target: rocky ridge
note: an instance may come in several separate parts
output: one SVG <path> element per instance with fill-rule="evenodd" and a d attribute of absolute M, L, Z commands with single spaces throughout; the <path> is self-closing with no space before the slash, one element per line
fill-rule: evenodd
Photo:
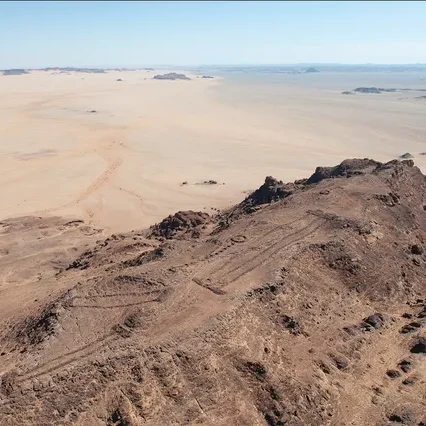
<path fill-rule="evenodd" d="M 381 163 L 368 159 L 351 159 L 333 167 L 318 167 L 311 177 L 287 184 L 270 177 L 240 204 L 213 217 L 201 212 L 179 212 L 149 229 L 108 236 L 104 231 L 87 226 L 82 221 L 59 218 L 26 218 L 1 221 L 0 264 L 4 275 L 1 285 L 1 346 L 0 419 L 7 425 L 164 425 L 185 424 L 221 425 L 238 424 L 263 425 L 421 425 L 425 423 L 426 303 L 425 285 L 426 205 L 426 178 L 411 160 Z"/>

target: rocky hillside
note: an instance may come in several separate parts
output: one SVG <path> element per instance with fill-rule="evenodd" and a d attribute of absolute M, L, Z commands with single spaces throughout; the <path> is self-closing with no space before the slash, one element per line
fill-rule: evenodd
<path fill-rule="evenodd" d="M 426 425 L 426 254 L 426 179 L 411 160 L 382 163 L 366 160 L 347 160 L 335 167 L 318 167 L 312 177 L 287 184 L 268 176 L 263 185 L 236 206 L 213 217 L 201 212 L 179 212 L 149 229 L 110 236 L 79 221 L 60 218 L 25 218 L 2 221 L 0 245 L 0 344 L 0 423 L 6 425 L 246 425 L 416 425 Z"/>

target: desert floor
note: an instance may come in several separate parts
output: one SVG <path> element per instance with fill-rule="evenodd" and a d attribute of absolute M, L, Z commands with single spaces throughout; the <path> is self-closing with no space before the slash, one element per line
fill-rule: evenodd
<path fill-rule="evenodd" d="M 89 223 L 117 232 L 146 227 L 175 211 L 193 209 L 211 212 L 213 208 L 222 208 L 240 201 L 248 190 L 255 189 L 267 174 L 286 181 L 308 176 L 316 165 L 334 165 L 346 158 L 367 157 L 385 161 L 410 151 L 421 170 L 426 171 L 426 155 L 420 155 L 426 148 L 426 99 L 414 99 L 426 93 L 410 91 L 367 95 L 341 95 L 342 91 L 364 86 L 426 89 L 426 80 L 416 73 L 400 75 L 389 73 L 290 75 L 282 76 L 232 75 L 217 79 L 201 79 L 191 74 L 191 81 L 159 81 L 151 79 L 155 71 L 117 71 L 98 74 L 34 71 L 27 75 L 0 76 L 0 197 L 0 218 L 28 215 L 63 215 L 81 217 Z M 217 180 L 217 185 L 201 184 L 209 180 Z"/>

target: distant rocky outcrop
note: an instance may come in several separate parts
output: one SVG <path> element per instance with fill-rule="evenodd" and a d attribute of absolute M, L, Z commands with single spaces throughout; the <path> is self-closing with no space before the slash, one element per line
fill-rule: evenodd
<path fill-rule="evenodd" d="M 205 79 L 213 79 L 214 77 L 213 76 L 203 75 L 202 78 Z"/>
<path fill-rule="evenodd" d="M 398 158 L 405 159 L 411 159 L 415 157 L 411 154 L 412 153 L 407 152 L 403 154 Z"/>
<path fill-rule="evenodd" d="M 189 80 L 191 79 L 184 74 L 180 74 L 173 72 L 172 73 L 168 73 L 161 75 L 156 75 L 152 78 L 154 79 L 161 80 Z"/>
<path fill-rule="evenodd" d="M 321 72 L 316 68 L 314 67 L 310 67 L 306 69 L 305 72 L 306 73 L 317 73 Z"/>
<path fill-rule="evenodd" d="M 383 92 L 395 92 L 398 90 L 394 88 L 384 89 L 386 88 L 368 87 L 359 87 L 355 89 L 354 88 L 354 92 L 372 94 L 379 94 Z"/>
<path fill-rule="evenodd" d="M 342 94 L 345 95 L 353 95 L 355 94 L 351 91 L 343 91 Z"/>
<path fill-rule="evenodd" d="M 6 69 L 8 70 L 3 70 L 1 71 L 3 75 L 19 75 L 28 74 L 28 72 L 24 69 Z"/>

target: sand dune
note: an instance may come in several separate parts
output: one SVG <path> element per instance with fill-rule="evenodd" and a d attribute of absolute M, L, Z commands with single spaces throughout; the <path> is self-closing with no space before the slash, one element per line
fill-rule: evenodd
<path fill-rule="evenodd" d="M 417 165 L 425 170 L 426 156 L 415 155 L 426 149 L 425 102 L 403 99 L 399 93 L 345 97 L 340 91 L 362 85 L 367 77 L 299 76 L 286 76 L 287 80 L 246 79 L 192 79 L 188 81 L 157 81 L 152 79 L 156 71 L 116 71 L 103 74 L 35 72 L 25 75 L 0 77 L 1 174 L 0 178 L 1 204 L 0 217 L 31 215 L 70 215 L 81 217 L 91 224 L 118 232 L 147 226 L 180 209 L 206 210 L 226 207 L 241 199 L 244 191 L 253 189 L 268 173 L 289 180 L 305 176 L 318 164 L 334 164 L 348 157 L 370 156 L 379 160 L 388 160 L 408 151 L 414 154 Z M 225 185 L 196 185 L 211 178 Z M 419 81 L 413 78 L 412 85 L 419 87 Z"/>

